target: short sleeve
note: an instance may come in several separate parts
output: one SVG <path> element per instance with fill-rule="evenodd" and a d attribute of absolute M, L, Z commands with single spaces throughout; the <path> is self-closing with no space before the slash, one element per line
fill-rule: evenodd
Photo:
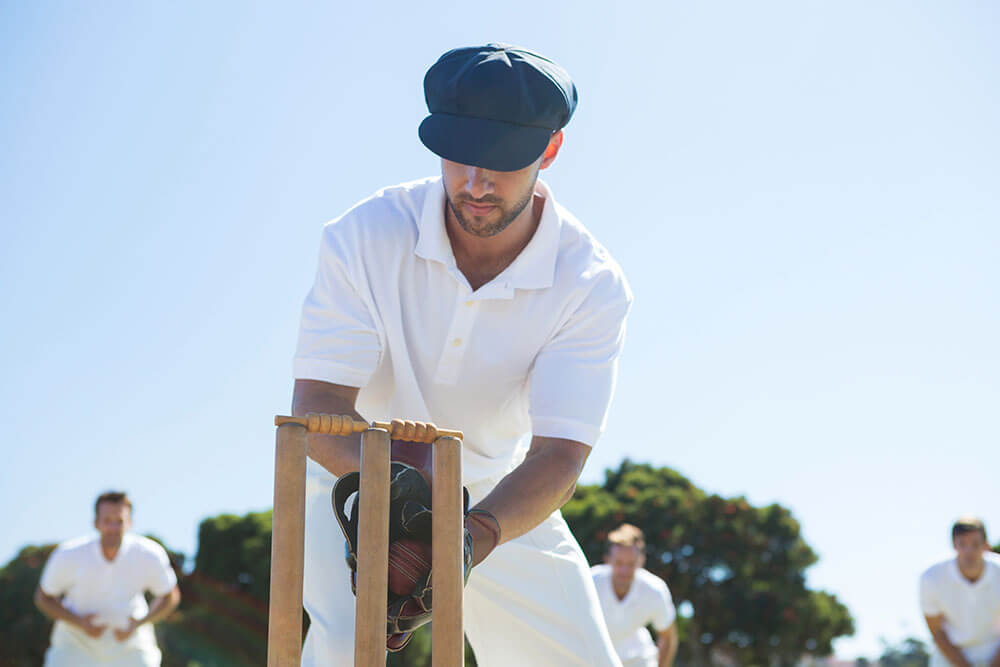
<path fill-rule="evenodd" d="M 171 591 L 177 583 L 176 576 L 170 563 L 168 555 L 160 545 L 152 543 L 147 564 L 148 571 L 145 577 L 146 584 L 145 588 L 158 597 L 165 595 Z"/>
<path fill-rule="evenodd" d="M 655 609 L 650 622 L 657 632 L 662 632 L 671 626 L 674 622 L 676 618 L 676 610 L 669 589 L 665 583 L 661 582 L 661 585 L 655 587 Z"/>
<path fill-rule="evenodd" d="M 52 552 L 43 569 L 39 585 L 42 592 L 51 597 L 59 597 L 67 593 L 72 584 L 72 573 L 67 553 L 58 548 Z"/>
<path fill-rule="evenodd" d="M 919 600 L 922 613 L 926 616 L 937 616 L 943 613 L 943 609 L 941 603 L 934 586 L 932 577 L 930 572 L 926 572 L 920 577 L 919 588 Z"/>
<path fill-rule="evenodd" d="M 324 228 L 316 278 L 303 306 L 297 347 L 293 368 L 294 378 L 316 380 L 354 387 L 364 387 L 377 367 L 381 353 L 381 342 L 372 312 L 363 295 L 367 293 L 366 286 L 361 284 L 361 277 L 351 270 L 360 265 L 355 252 L 350 249 L 359 243 L 340 222 L 335 221 Z"/>
<path fill-rule="evenodd" d="M 626 317 L 633 298 L 620 274 L 613 274 L 592 290 L 561 328 L 537 355 L 530 374 L 529 408 L 532 422 L 532 434 L 536 436 L 565 438 L 593 446 L 603 431 L 615 386 L 618 358 L 624 345 Z"/>

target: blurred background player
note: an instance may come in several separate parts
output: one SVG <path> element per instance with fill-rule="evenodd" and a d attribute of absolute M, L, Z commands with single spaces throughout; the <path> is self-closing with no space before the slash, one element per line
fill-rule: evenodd
<path fill-rule="evenodd" d="M 1000 667 L 1000 556 L 990 551 L 983 522 L 975 517 L 965 517 L 958 520 L 952 527 L 952 541 L 957 557 L 947 559 L 928 568 L 920 577 L 920 604 L 937 649 L 930 662 L 930 667 Z"/>
<path fill-rule="evenodd" d="M 175 609 L 181 599 L 176 578 L 164 549 L 154 541 L 130 533 L 132 504 L 124 492 L 108 492 L 99 496 L 95 503 L 95 527 L 99 533 L 64 542 L 58 546 L 46 563 L 35 597 L 35 604 L 44 614 L 55 621 L 45 661 L 46 667 L 83 667 L 91 665 L 112 665 L 116 667 L 148 667 L 160 665 L 161 657 L 153 630 L 153 624 L 163 619 Z M 156 597 L 148 606 L 144 594 L 147 590 Z"/>
<path fill-rule="evenodd" d="M 672 665 L 677 649 L 676 612 L 667 584 L 660 578 L 643 568 L 645 560 L 645 542 L 643 532 L 635 526 L 626 523 L 613 530 L 608 537 L 604 564 L 594 566 L 591 571 L 613 644 L 624 667 L 667 667 Z M 657 631 L 657 642 L 655 646 L 647 629 L 650 625 Z"/>

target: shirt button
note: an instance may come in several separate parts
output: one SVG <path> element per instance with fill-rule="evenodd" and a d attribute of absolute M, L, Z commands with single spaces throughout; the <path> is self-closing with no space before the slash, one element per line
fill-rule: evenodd
<path fill-rule="evenodd" d="M 469 300 L 465 302 L 466 307 L 467 306 L 473 306 L 475 302 L 473 300 Z"/>
<path fill-rule="evenodd" d="M 455 338 L 452 342 L 453 346 L 457 347 L 462 345 L 462 341 L 460 338 Z"/>

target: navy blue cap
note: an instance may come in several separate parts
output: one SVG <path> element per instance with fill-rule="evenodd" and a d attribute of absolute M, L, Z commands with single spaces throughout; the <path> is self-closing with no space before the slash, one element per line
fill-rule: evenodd
<path fill-rule="evenodd" d="M 439 156 L 451 161 L 497 171 L 514 171 L 526 167 L 542 155 L 552 135 L 568 123 L 577 105 L 577 91 L 567 72 L 554 62 L 529 50 L 504 44 L 492 43 L 488 45 L 455 49 L 443 54 L 424 77 L 425 97 L 430 114 L 419 126 L 419 137 L 426 147 Z"/>

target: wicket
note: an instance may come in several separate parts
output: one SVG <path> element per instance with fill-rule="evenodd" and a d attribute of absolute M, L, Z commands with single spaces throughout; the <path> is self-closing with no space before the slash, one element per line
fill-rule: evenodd
<path fill-rule="evenodd" d="M 302 617 L 302 580 L 304 561 L 305 474 L 308 432 L 339 435 L 362 433 L 359 507 L 355 656 L 355 667 L 372 667 L 385 664 L 388 587 L 388 528 L 390 449 L 392 438 L 433 443 L 432 526 L 433 617 L 432 630 L 432 663 L 434 667 L 461 667 L 464 662 L 463 601 L 463 544 L 464 528 L 461 465 L 462 432 L 438 429 L 434 425 L 397 420 L 367 424 L 344 416 L 311 414 L 304 417 L 274 417 L 277 428 L 268 641 L 268 667 L 298 667 L 301 657 Z"/>

